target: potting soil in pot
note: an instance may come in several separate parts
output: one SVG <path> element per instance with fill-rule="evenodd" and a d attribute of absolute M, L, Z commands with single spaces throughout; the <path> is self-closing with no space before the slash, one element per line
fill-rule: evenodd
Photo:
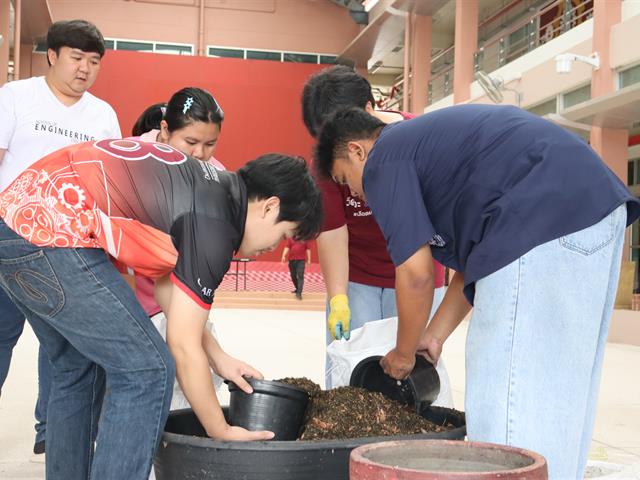
<path fill-rule="evenodd" d="M 310 440 L 347 439 L 365 437 L 406 435 L 433 432 L 442 432 L 455 428 L 451 424 L 437 425 L 427 420 L 406 406 L 387 398 L 382 394 L 355 387 L 341 387 L 325 391 L 320 389 L 319 385 L 306 378 L 285 378 L 276 381 L 293 385 L 306 390 L 310 395 L 310 401 L 305 414 L 299 440 Z"/>

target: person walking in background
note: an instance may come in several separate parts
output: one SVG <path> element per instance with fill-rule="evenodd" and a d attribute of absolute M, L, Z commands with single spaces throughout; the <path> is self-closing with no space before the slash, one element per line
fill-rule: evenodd
<path fill-rule="evenodd" d="M 289 238 L 283 251 L 281 260 L 283 263 L 288 259 L 290 275 L 295 288 L 295 290 L 291 293 L 295 293 L 298 300 L 302 300 L 302 293 L 304 282 L 305 260 L 309 264 L 311 264 L 311 251 L 307 241 L 297 241 L 291 238 Z"/>
<path fill-rule="evenodd" d="M 47 57 L 49 69 L 46 75 L 7 83 L 0 90 L 0 192 L 4 189 L 29 166 L 43 157 L 63 147 L 82 142 L 107 138 L 120 138 L 121 134 L 116 114 L 109 104 L 87 92 L 97 78 L 105 48 L 103 36 L 93 24 L 83 20 L 58 21 L 49 28 L 47 35 Z M 0 390 L 7 375 L 11 359 L 11 353 L 23 329 L 25 321 L 24 314 L 12 305 L 12 300 L 0 289 Z M 40 347 L 38 359 L 38 398 L 35 409 L 36 431 L 34 454 L 39 455 L 45 452 L 46 422 L 52 371 L 46 353 Z"/>

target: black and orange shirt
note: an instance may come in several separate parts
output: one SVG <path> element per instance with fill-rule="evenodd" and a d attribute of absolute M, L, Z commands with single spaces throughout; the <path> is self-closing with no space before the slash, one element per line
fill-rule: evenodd
<path fill-rule="evenodd" d="M 206 162 L 199 162 L 164 144 L 127 140 L 105 140 L 74 145 L 57 151 L 36 162 L 23 172 L 0 195 L 0 216 L 10 228 L 30 242 L 43 247 L 80 248 L 103 248 L 121 269 L 155 278 L 171 273 L 170 279 L 203 308 L 210 308 L 215 290 L 222 280 L 242 239 L 247 210 L 247 196 L 243 181 L 237 174 L 218 170 Z"/>

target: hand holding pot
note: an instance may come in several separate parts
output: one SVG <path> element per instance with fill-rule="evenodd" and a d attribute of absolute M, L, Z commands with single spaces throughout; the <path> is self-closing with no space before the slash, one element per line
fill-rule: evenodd
<path fill-rule="evenodd" d="M 221 357 L 216 359 L 214 369 L 217 374 L 224 379 L 231 381 L 237 385 L 240 389 L 249 394 L 253 392 L 251 385 L 245 380 L 244 376 L 260 379 L 264 378 L 262 374 L 257 370 L 244 362 L 233 357 L 225 353 Z"/>
<path fill-rule="evenodd" d="M 387 375 L 397 380 L 402 380 L 408 377 L 415 365 L 415 354 L 407 355 L 402 354 L 395 348 L 389 352 L 380 360 L 380 364 Z"/>
<path fill-rule="evenodd" d="M 240 427 L 228 425 L 224 431 L 214 436 L 215 440 L 232 441 L 251 441 L 270 440 L 274 438 L 274 433 L 269 431 L 250 431 Z"/>
<path fill-rule="evenodd" d="M 417 354 L 424 356 L 426 359 L 434 365 L 436 365 L 442 352 L 443 344 L 440 340 L 432 335 L 426 330 L 425 330 L 418 344 L 417 350 Z"/>

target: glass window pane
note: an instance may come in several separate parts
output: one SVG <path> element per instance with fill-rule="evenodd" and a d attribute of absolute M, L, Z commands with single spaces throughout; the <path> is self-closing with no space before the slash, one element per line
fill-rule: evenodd
<path fill-rule="evenodd" d="M 247 59 L 271 60 L 276 61 L 281 61 L 281 52 L 261 51 L 247 50 Z"/>
<path fill-rule="evenodd" d="M 42 53 L 46 53 L 47 51 L 47 46 L 46 39 L 42 39 L 42 40 L 37 41 L 34 46 L 34 52 Z"/>
<path fill-rule="evenodd" d="M 313 54 L 289 53 L 285 52 L 283 55 L 283 61 L 288 62 L 303 63 L 307 63 L 318 64 L 318 56 Z"/>
<path fill-rule="evenodd" d="M 105 39 L 104 41 L 106 50 L 107 49 L 111 49 L 111 50 L 115 49 L 115 41 L 110 39 Z"/>
<path fill-rule="evenodd" d="M 634 170 L 635 160 L 632 160 L 628 161 L 628 170 L 627 185 L 631 186 L 632 185 L 634 184 L 635 179 Z"/>
<path fill-rule="evenodd" d="M 182 55 L 192 55 L 192 47 L 187 45 L 160 44 L 156 44 L 155 49 L 156 52 L 161 53 L 173 54 Z"/>
<path fill-rule="evenodd" d="M 624 71 L 620 72 L 620 89 L 625 87 L 633 84 L 640 83 L 640 65 L 633 67 Z"/>
<path fill-rule="evenodd" d="M 322 64 L 335 64 L 337 59 L 337 56 L 329 55 L 320 55 L 319 59 L 319 63 Z"/>
<path fill-rule="evenodd" d="M 567 93 L 563 95 L 563 108 L 566 109 L 570 107 L 588 100 L 591 98 L 591 84 L 589 84 L 584 86 Z"/>
<path fill-rule="evenodd" d="M 244 59 L 244 50 L 238 49 L 234 49 L 213 47 L 209 47 L 208 51 L 208 55 L 214 57 L 233 58 L 237 58 Z"/>
<path fill-rule="evenodd" d="M 119 50 L 142 51 L 146 51 L 153 52 L 153 44 L 151 43 L 142 42 L 126 41 L 118 40 L 116 45 L 116 49 Z"/>
<path fill-rule="evenodd" d="M 556 113 L 556 98 L 551 99 L 545 102 L 532 107 L 528 108 L 527 109 L 530 113 L 541 116 L 551 113 Z"/>

